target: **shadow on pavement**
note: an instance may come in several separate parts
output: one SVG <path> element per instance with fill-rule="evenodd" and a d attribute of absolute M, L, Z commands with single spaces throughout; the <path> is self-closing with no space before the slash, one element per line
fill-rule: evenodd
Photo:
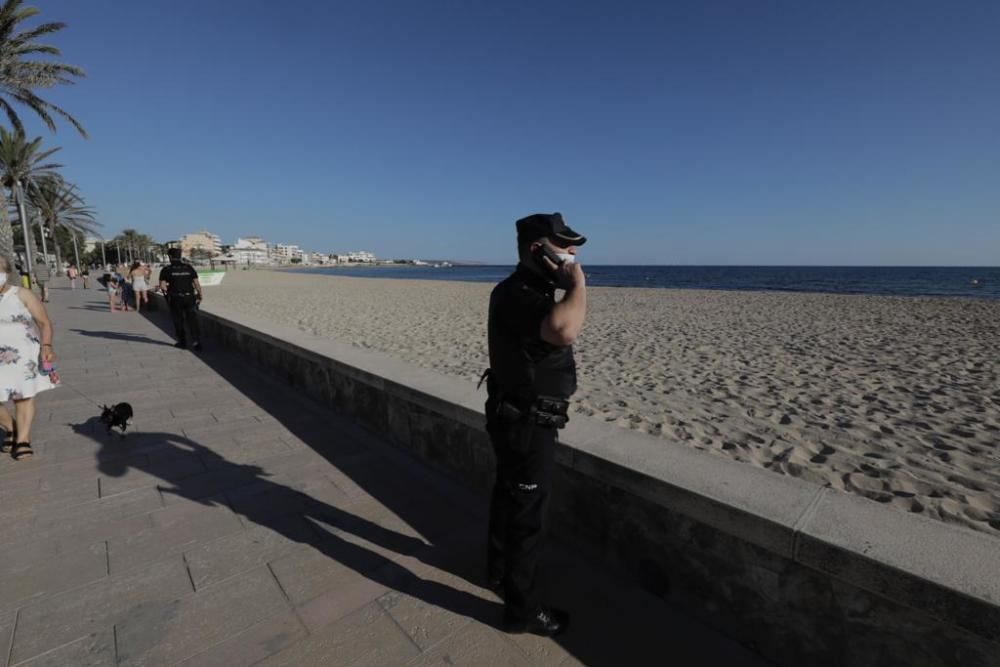
<path fill-rule="evenodd" d="M 544 569 L 551 594 L 542 598 L 568 609 L 574 618 L 568 631 L 554 640 L 579 663 L 590 665 L 657 664 L 667 665 L 760 664 L 737 646 L 720 645 L 721 635 L 687 618 L 686 613 L 666 608 L 643 592 L 617 589 L 614 578 L 604 578 L 582 563 L 569 545 L 551 544 Z M 338 433 L 331 432 L 330 418 L 342 423 L 353 419 L 312 401 L 309 396 L 288 386 L 280 376 L 259 367 L 234 351 L 215 348 L 210 337 L 199 358 L 222 378 L 316 452 L 326 458 L 355 483 L 421 535 L 431 536 L 440 532 L 441 516 L 428 511 L 417 495 L 422 491 L 398 487 L 405 476 L 393 473 L 391 465 L 369 463 L 380 455 L 376 449 L 366 466 L 344 458 L 338 444 Z M 355 568 L 365 576 L 420 599 L 498 628 L 503 606 L 429 582 L 418 583 L 414 588 L 400 588 L 395 575 L 407 575 L 400 566 L 380 561 L 381 573 L 372 574 L 371 558 L 382 558 L 335 542 L 322 552 Z M 467 491 L 443 503 L 447 516 L 460 518 L 462 512 L 475 514 L 481 524 L 474 531 L 482 537 L 456 553 L 463 560 L 433 564 L 480 587 L 485 587 L 486 521 L 488 498 Z M 304 498 L 305 516 L 328 517 L 350 526 L 349 516 L 338 510 L 328 513 L 312 499 Z M 424 463 L 399 450 L 392 450 L 415 478 L 418 470 L 429 470 Z M 172 337 L 173 330 L 166 314 L 149 313 L 149 321 Z M 366 526 L 360 529 L 385 538 L 387 544 L 405 536 L 386 536 L 384 528 Z M 365 439 L 381 441 L 359 425 L 353 426 Z"/>
<path fill-rule="evenodd" d="M 353 535 L 401 556 L 410 556 L 441 570 L 447 566 L 444 550 L 414 537 L 398 533 L 314 498 L 293 488 L 274 481 L 258 466 L 231 462 L 212 450 L 182 435 L 165 432 L 142 432 L 123 437 L 108 433 L 97 416 L 73 427 L 73 431 L 100 444 L 97 459 L 99 472 L 109 477 L 122 477 L 132 468 L 157 477 L 167 483 L 159 490 L 208 506 L 225 506 L 254 524 L 268 528 L 290 540 L 311 546 L 321 553 L 387 588 L 400 590 L 427 603 L 489 625 L 498 623 L 501 605 L 440 583 L 422 578 L 387 557 L 345 539 L 341 535 Z M 179 458 L 198 458 L 208 472 L 191 474 L 191 466 L 177 465 Z M 136 455 L 135 448 L 147 445 L 156 453 L 156 463 L 146 456 Z"/>
<path fill-rule="evenodd" d="M 126 333 L 111 331 L 91 331 L 79 329 L 70 329 L 69 331 L 88 337 L 101 338 L 120 341 L 133 342 L 172 347 L 171 343 L 153 339 L 143 335 Z"/>
<path fill-rule="evenodd" d="M 110 310 L 108 305 L 106 303 L 103 305 L 91 304 L 87 304 L 83 306 L 69 306 L 68 309 L 73 310 L 85 310 L 95 312 L 104 312 L 112 314 Z"/>

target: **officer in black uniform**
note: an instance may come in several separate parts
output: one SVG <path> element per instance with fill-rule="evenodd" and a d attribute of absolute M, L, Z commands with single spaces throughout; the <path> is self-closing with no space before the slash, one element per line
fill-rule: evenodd
<path fill-rule="evenodd" d="M 181 249 L 172 248 L 167 251 L 171 262 L 161 270 L 159 277 L 160 288 L 166 295 L 175 329 L 177 341 L 174 346 L 183 349 L 187 347 L 187 338 L 185 332 L 185 320 L 190 330 L 193 350 L 200 351 L 201 347 L 197 308 L 202 299 L 202 290 L 195 267 L 181 260 Z"/>
<path fill-rule="evenodd" d="M 572 344 L 582 328 L 586 312 L 586 289 L 584 273 L 575 259 L 576 251 L 587 240 L 567 226 L 559 213 L 532 215 L 517 221 L 519 263 L 514 273 L 495 287 L 490 300 L 488 331 L 490 370 L 485 373 L 489 395 L 486 405 L 487 428 L 497 458 L 497 475 L 491 503 L 488 545 L 488 574 L 491 586 L 505 598 L 504 627 L 509 632 L 529 632 L 545 636 L 557 635 L 567 627 L 568 613 L 541 605 L 538 569 L 544 539 L 545 517 L 558 429 L 566 425 L 568 400 L 576 389 L 576 372 Z M 565 296 L 557 303 L 554 296 L 557 288 L 565 289 Z"/>

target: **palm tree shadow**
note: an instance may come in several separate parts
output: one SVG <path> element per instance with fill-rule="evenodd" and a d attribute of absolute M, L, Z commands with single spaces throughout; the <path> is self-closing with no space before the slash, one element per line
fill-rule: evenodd
<path fill-rule="evenodd" d="M 158 477 L 169 486 L 159 486 L 162 493 L 171 494 L 208 506 L 226 507 L 256 525 L 266 527 L 289 540 L 305 544 L 382 586 L 404 592 L 427 603 L 491 626 L 497 627 L 501 605 L 435 581 L 422 578 L 393 560 L 344 538 L 353 535 L 386 551 L 415 558 L 439 569 L 448 569 L 448 561 L 442 549 L 416 538 L 393 531 L 271 479 L 260 466 L 230 462 L 211 449 L 182 435 L 163 432 L 138 432 L 129 434 L 127 439 L 109 435 L 96 416 L 73 427 L 74 432 L 92 439 L 100 445 L 96 458 L 99 472 L 107 477 L 121 477 L 132 469 Z M 192 472 L 191 460 L 197 460 L 205 470 Z M 156 463 L 145 452 L 157 452 Z"/>

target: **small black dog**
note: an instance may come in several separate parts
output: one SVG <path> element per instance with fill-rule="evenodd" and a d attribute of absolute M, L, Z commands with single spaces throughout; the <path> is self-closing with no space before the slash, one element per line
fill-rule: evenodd
<path fill-rule="evenodd" d="M 102 406 L 102 413 L 99 420 L 106 425 L 108 434 L 111 432 L 113 427 L 119 427 L 124 435 L 128 424 L 128 420 L 133 417 L 133 410 L 131 405 L 126 402 L 122 402 L 110 407 L 106 406 Z"/>

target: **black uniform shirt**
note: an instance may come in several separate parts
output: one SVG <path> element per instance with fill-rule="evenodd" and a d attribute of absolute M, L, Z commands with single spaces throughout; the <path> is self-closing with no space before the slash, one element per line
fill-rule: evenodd
<path fill-rule="evenodd" d="M 555 304 L 554 286 L 520 264 L 514 273 L 495 287 L 491 295 L 489 318 L 489 350 L 491 370 L 503 395 L 509 399 L 521 404 L 529 403 L 539 396 L 548 396 L 568 399 L 576 390 L 576 369 L 572 346 L 562 347 L 550 344 L 541 338 L 541 324 L 550 314 Z"/>
<path fill-rule="evenodd" d="M 194 267 L 188 264 L 181 262 L 172 262 L 161 270 L 159 277 L 159 281 L 168 283 L 167 295 L 172 296 L 193 296 L 195 292 L 193 282 L 198 279 L 198 275 Z"/>

